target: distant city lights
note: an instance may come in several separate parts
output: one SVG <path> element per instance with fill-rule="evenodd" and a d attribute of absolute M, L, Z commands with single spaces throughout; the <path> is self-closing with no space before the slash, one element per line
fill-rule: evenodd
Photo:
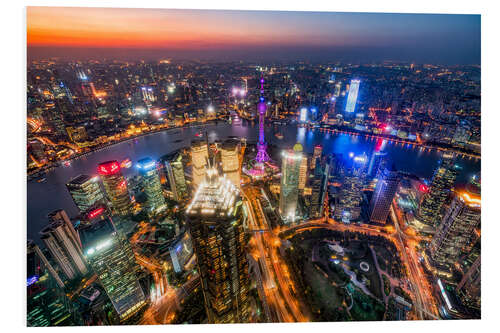
<path fill-rule="evenodd" d="M 303 107 L 300 110 L 300 121 L 302 122 L 306 122 L 307 120 L 307 108 Z"/>

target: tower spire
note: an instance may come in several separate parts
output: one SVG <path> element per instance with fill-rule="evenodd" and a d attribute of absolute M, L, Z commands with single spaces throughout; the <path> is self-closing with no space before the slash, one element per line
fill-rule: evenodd
<path fill-rule="evenodd" d="M 261 164 L 270 160 L 266 150 L 267 146 L 264 135 L 264 125 L 266 110 L 266 105 L 264 95 L 264 78 L 261 72 L 260 85 L 260 93 L 259 102 L 257 108 L 259 112 L 259 140 L 257 146 L 257 150 L 258 150 L 256 158 L 256 162 Z"/>

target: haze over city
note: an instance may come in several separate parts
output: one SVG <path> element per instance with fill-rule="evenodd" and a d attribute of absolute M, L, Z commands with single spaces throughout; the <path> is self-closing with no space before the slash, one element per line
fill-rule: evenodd
<path fill-rule="evenodd" d="M 158 59 L 165 56 L 183 58 L 218 61 L 241 60 L 257 61 L 261 60 L 272 61 L 309 60 L 313 61 L 336 60 L 352 62 L 405 61 L 424 63 L 457 64 L 480 64 L 480 15 L 360 13 L 257 11 L 229 11 L 152 9 L 99 8 L 51 7 L 27 7 L 27 27 L 28 59 L 54 57 L 88 59 L 104 58 L 125 60 Z"/>
<path fill-rule="evenodd" d="M 384 14 L 31 7 L 27 10 L 26 142 L 27 210 L 27 326 L 76 326 L 428 320 L 481 319 L 481 108 L 480 16 L 474 15 Z"/>

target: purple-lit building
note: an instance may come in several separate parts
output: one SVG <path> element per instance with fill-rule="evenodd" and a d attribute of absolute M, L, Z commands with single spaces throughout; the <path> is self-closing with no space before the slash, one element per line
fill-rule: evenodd
<path fill-rule="evenodd" d="M 264 123 L 266 111 L 266 106 L 264 96 L 263 97 L 264 91 L 264 79 L 265 78 L 261 77 L 260 82 L 261 86 L 260 91 L 260 97 L 258 105 L 259 119 L 259 140 L 257 146 L 258 151 L 256 157 L 257 163 L 263 163 L 269 161 L 269 157 L 266 150 L 267 149 L 267 145 L 265 141 L 264 134 Z"/>

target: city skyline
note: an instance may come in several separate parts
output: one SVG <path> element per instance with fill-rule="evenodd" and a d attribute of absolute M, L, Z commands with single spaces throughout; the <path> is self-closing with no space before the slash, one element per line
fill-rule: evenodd
<path fill-rule="evenodd" d="M 465 64 L 480 54 L 478 15 L 381 14 L 28 7 L 28 54 L 26 86 L 27 268 L 27 326 L 81 326 L 248 323 L 328 322 L 481 319 L 481 144 L 481 66 Z M 45 50 L 60 57 L 47 59 Z"/>
<path fill-rule="evenodd" d="M 378 62 L 387 60 L 411 62 L 445 64 L 480 64 L 480 15 L 363 13 L 205 10 L 150 9 L 73 7 L 27 7 L 27 39 L 29 59 L 41 59 L 51 57 L 70 59 L 89 59 L 156 60 L 167 57 L 219 61 L 283 61 L 298 60 L 325 61 Z"/>

